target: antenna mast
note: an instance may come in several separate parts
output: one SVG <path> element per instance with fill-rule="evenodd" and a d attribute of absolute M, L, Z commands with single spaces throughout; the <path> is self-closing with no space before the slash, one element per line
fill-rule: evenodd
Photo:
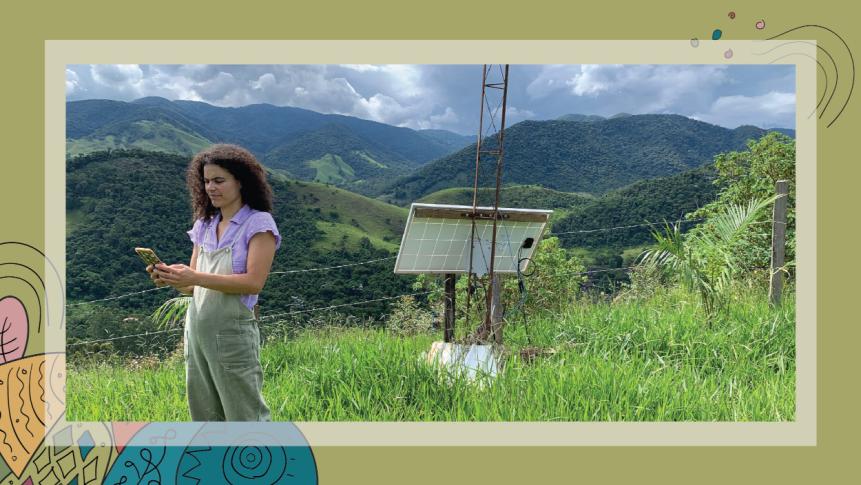
<path fill-rule="evenodd" d="M 483 156 L 496 161 L 495 196 L 492 215 L 493 225 L 489 265 L 488 269 L 489 283 L 486 293 L 486 313 L 484 323 L 476 330 L 475 338 L 480 341 L 491 340 L 498 344 L 502 343 L 502 328 L 499 321 L 501 313 L 498 308 L 499 294 L 498 296 L 499 285 L 495 278 L 494 267 L 497 242 L 497 222 L 499 218 L 499 208 L 504 152 L 503 148 L 508 84 L 509 65 L 485 65 L 483 67 L 480 121 L 476 153 L 472 216 L 471 247 L 475 245 L 475 218 L 479 216 L 477 211 L 480 168 Z M 485 109 L 488 113 L 489 127 L 496 136 L 496 146 L 489 149 L 483 148 L 485 121 Z M 468 276 L 467 307 L 467 318 L 469 318 L 470 294 L 472 289 L 473 267 L 472 251 L 471 250 Z M 491 109 L 492 102 L 488 98 L 497 98 L 501 90 L 501 100 Z M 497 128 L 496 118 L 500 117 L 500 124 Z"/>

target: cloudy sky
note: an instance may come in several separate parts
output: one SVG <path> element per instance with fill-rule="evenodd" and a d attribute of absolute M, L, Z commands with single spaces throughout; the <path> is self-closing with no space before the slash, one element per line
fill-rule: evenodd
<path fill-rule="evenodd" d="M 477 134 L 482 70 L 480 65 L 132 65 L 68 65 L 66 71 L 66 100 L 109 99 L 129 101 L 146 96 L 202 101 L 219 106 L 233 107 L 259 103 L 303 108 L 323 113 L 342 114 L 415 129 L 440 128 L 468 135 Z M 765 128 L 795 128 L 795 66 L 765 65 L 511 65 L 510 70 L 506 122 L 508 126 L 525 119 L 553 119 L 568 113 L 594 114 L 608 116 L 618 113 L 676 113 L 729 128 L 749 124 Z"/>

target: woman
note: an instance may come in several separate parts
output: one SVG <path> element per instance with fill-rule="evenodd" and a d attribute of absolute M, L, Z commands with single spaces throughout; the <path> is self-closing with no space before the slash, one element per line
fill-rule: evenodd
<path fill-rule="evenodd" d="M 194 245 L 190 265 L 161 263 L 147 268 L 157 286 L 167 284 L 186 294 L 194 294 L 187 312 L 185 324 L 185 348 L 187 392 L 191 416 L 193 421 L 270 421 L 270 413 L 261 394 L 263 377 L 259 357 L 259 330 L 252 310 L 269 274 L 276 249 L 280 246 L 280 236 L 272 216 L 272 190 L 266 180 L 265 171 L 250 152 L 236 145 L 217 144 L 195 155 L 186 174 L 196 222 L 188 233 Z"/>

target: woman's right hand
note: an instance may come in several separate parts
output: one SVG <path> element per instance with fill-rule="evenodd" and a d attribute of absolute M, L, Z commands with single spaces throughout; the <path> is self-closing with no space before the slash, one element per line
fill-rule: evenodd
<path fill-rule="evenodd" d="M 162 280 L 159 275 L 159 271 L 153 267 L 155 265 L 147 265 L 146 270 L 149 274 L 156 287 L 160 287 L 168 285 Z"/>

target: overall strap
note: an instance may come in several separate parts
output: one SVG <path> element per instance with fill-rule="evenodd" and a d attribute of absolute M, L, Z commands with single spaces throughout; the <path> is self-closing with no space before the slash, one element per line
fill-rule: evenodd
<path fill-rule="evenodd" d="M 206 243 L 208 234 L 212 224 L 214 221 L 214 217 L 210 217 L 209 221 L 206 225 L 204 229 L 204 237 L 202 243 L 201 241 L 201 246 L 203 250 L 206 250 Z"/>

